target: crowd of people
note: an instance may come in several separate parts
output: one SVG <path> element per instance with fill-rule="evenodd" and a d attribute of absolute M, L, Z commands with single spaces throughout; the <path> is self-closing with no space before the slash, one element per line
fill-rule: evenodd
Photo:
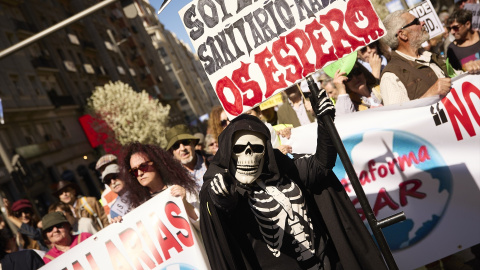
<path fill-rule="evenodd" d="M 446 34 L 431 41 L 423 23 L 407 11 L 395 11 L 383 20 L 387 33 L 385 37 L 359 50 L 356 62 L 348 73 L 337 70 L 332 77 L 318 70 L 316 80 L 327 105 L 321 111 L 299 84 L 294 84 L 282 93 L 282 102 L 252 109 L 231 121 L 220 105 L 210 111 L 207 132 L 193 134 L 187 125 L 177 125 L 169 128 L 166 134 L 167 146 L 148 145 L 134 142 L 121 148 L 120 156 L 109 154 L 100 157 L 95 167 L 105 188 L 100 201 L 96 197 L 83 196 L 75 183 L 61 179 L 52 193 L 59 201 L 51 204 L 46 215 L 39 220 L 30 201 L 23 198 L 12 203 L 7 198 L 3 201 L 9 222 L 17 228 L 17 235 L 13 234 L 2 219 L 0 223 L 1 265 L 13 269 L 36 269 L 56 258 L 111 224 L 122 222 L 122 217 L 151 198 L 170 188 L 170 195 L 182 198 L 190 223 L 202 233 L 212 269 L 229 269 L 235 265 L 255 268 L 308 269 L 321 267 L 354 269 L 358 268 L 381 269 L 385 266 L 373 242 L 361 238 L 368 234 L 352 206 L 345 201 L 344 190 L 331 172 L 332 163 L 336 153 L 323 126 L 321 114 L 336 116 L 436 95 L 446 96 L 451 88 L 451 74 L 445 60 L 445 55 L 456 75 L 467 72 L 474 74 L 480 73 L 480 61 L 477 56 L 480 50 L 479 31 L 472 28 L 472 12 L 463 9 L 463 1 L 458 1 L 457 8 L 452 14 L 441 14 Z M 291 129 L 314 122 L 318 124 L 317 152 L 311 156 L 296 157 L 290 144 Z M 341 213 L 333 214 L 323 207 L 318 208 L 312 200 L 317 200 L 333 208 L 342 205 Z M 359 235 L 345 235 L 341 233 L 343 226 L 355 226 Z M 294 226 L 291 220 L 301 223 L 302 236 L 293 235 Z M 294 205 L 284 194 L 286 189 L 297 200 Z M 240 160 L 252 156 L 253 163 L 246 166 Z M 259 208 L 277 209 L 265 214 Z M 350 216 L 348 223 L 336 215 Z M 277 238 L 276 234 L 284 235 L 289 241 Z M 276 232 L 264 230 L 262 225 L 268 226 Z M 306 246 L 301 248 L 298 241 L 304 241 Z M 295 204 L 302 206 L 292 210 Z"/>

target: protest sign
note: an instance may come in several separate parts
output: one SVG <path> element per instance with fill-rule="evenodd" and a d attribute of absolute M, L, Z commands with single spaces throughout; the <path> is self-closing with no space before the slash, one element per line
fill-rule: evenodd
<path fill-rule="evenodd" d="M 430 1 L 431 0 L 426 0 L 412 8 L 408 10 L 412 15 L 418 18 L 425 23 L 425 28 L 429 33 L 430 39 L 435 37 L 444 33 L 443 25 L 438 16 Z"/>
<path fill-rule="evenodd" d="M 239 0 L 226 2 L 225 0 L 195 0 L 180 10 L 179 14 L 198 54 L 199 58 L 222 105 L 230 118 L 237 116 L 292 85 L 308 75 L 328 64 L 382 37 L 386 32 L 370 1 L 366 0 L 334 1 L 322 1 L 316 0 L 306 1 L 286 0 L 264 1 L 249 1 Z"/>
<path fill-rule="evenodd" d="M 470 10 L 472 13 L 472 29 L 480 29 L 480 4 L 467 3 L 464 7 L 465 10 Z"/>
<path fill-rule="evenodd" d="M 115 223 L 110 225 L 44 266 L 40 269 L 66 269 L 70 270 L 77 269 L 91 270 L 100 269 L 104 270 L 111 269 L 209 269 L 208 260 L 198 233 L 189 220 L 181 198 L 171 196 L 168 189 L 125 215 L 121 223 Z"/>
<path fill-rule="evenodd" d="M 335 124 L 371 206 L 378 220 L 388 217 L 404 210 L 407 220 L 382 229 L 399 269 L 414 269 L 480 243 L 480 233 L 478 227 L 480 217 L 480 75 L 464 75 L 452 80 L 452 91 L 442 100 L 431 98 L 421 99 L 397 105 L 386 106 L 336 117 Z M 301 152 L 311 154 L 316 144 L 317 123 L 307 125 L 292 129 L 292 133 L 289 143 L 296 153 Z M 338 158 L 333 171 L 342 183 L 361 217 L 365 218 L 362 210 L 340 160 Z M 428 105 L 412 106 L 427 101 Z"/>

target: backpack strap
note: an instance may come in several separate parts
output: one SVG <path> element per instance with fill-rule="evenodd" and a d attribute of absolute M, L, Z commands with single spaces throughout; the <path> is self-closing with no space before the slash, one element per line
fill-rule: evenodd
<path fill-rule="evenodd" d="M 94 220 L 96 220 L 100 227 L 103 229 L 103 225 L 100 219 L 97 214 L 90 205 L 89 205 L 85 196 L 84 196 L 80 198 L 81 206 L 84 209 L 94 217 Z"/>

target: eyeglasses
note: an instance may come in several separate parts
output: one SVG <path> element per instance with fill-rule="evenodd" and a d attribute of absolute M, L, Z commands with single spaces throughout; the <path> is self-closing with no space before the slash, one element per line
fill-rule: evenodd
<path fill-rule="evenodd" d="M 348 82 L 352 80 L 354 76 L 357 76 L 361 74 L 362 73 L 360 69 L 361 68 L 355 67 L 354 67 L 351 72 L 347 75 L 347 79 L 346 82 Z"/>
<path fill-rule="evenodd" d="M 223 119 L 225 120 L 221 120 L 220 125 L 221 123 L 221 126 L 225 128 L 230 122 L 228 119 Z"/>
<path fill-rule="evenodd" d="M 153 164 L 153 162 L 149 161 L 147 161 L 141 164 L 137 167 L 136 168 L 132 168 L 128 171 L 135 177 L 138 177 L 139 174 L 138 173 L 139 170 L 143 172 L 147 172 L 151 167 Z"/>
<path fill-rule="evenodd" d="M 409 26 L 416 25 L 420 25 L 421 23 L 419 19 L 417 18 L 413 19 L 415 20 L 411 20 L 413 21 L 407 24 L 401 28 L 400 27 L 399 31 L 409 27 Z M 398 32 L 395 36 L 396 37 L 398 36 Z"/>
<path fill-rule="evenodd" d="M 62 228 L 64 228 L 64 223 L 60 223 L 62 224 L 57 224 L 50 227 L 46 229 L 45 228 L 45 232 L 49 233 L 53 231 L 53 228 L 57 228 L 58 230 Z"/>
<path fill-rule="evenodd" d="M 242 145 L 238 144 L 239 145 L 234 145 L 232 151 L 236 154 L 238 154 L 242 152 L 249 146 L 250 146 L 253 152 L 256 153 L 261 153 L 263 152 L 265 148 L 263 145 L 255 144 L 252 145 L 249 141 L 246 145 Z"/>
<path fill-rule="evenodd" d="M 462 25 L 453 25 L 455 26 L 451 26 L 447 29 L 452 30 L 455 32 L 459 31 L 459 30 Z"/>
<path fill-rule="evenodd" d="M 17 216 L 17 218 L 22 216 L 22 213 L 28 214 L 32 214 L 33 213 L 31 209 L 25 208 L 23 209 L 21 209 L 17 211 L 14 211 L 13 214 L 16 218 Z"/>
<path fill-rule="evenodd" d="M 119 178 L 118 177 L 118 174 L 111 174 L 107 175 L 103 180 L 103 183 L 109 186 L 110 185 L 112 180 L 115 179 Z"/>
<path fill-rule="evenodd" d="M 177 150 L 180 146 L 180 144 L 183 144 L 185 146 L 190 145 L 192 141 L 191 139 L 185 139 L 187 140 L 183 140 L 179 141 L 172 145 L 172 149 L 175 150 Z"/>

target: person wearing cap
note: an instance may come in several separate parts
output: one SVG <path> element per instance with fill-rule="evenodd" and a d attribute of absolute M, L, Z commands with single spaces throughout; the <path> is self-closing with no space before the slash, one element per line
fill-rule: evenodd
<path fill-rule="evenodd" d="M 122 216 L 126 214 L 130 209 L 130 203 L 128 197 L 128 192 L 125 186 L 125 182 L 119 177 L 120 171 L 120 167 L 116 164 L 109 164 L 104 170 L 102 174 L 102 180 L 105 185 L 109 187 L 112 191 L 118 195 L 118 196 L 111 206 L 110 211 L 110 218 L 112 219 L 118 216 Z"/>
<path fill-rule="evenodd" d="M 71 231 L 71 226 L 64 214 L 60 212 L 52 212 L 45 215 L 42 219 L 42 234 L 45 239 L 51 244 L 52 248 L 47 252 L 43 258 L 43 260 L 46 264 L 53 260 L 64 253 L 68 251 L 77 245 L 84 240 L 93 235 L 89 233 L 82 233 L 78 235 L 73 235 Z"/>
<path fill-rule="evenodd" d="M 167 144 L 166 150 L 170 152 L 182 165 L 186 169 L 197 184 L 199 191 L 203 183 L 203 176 L 208 167 L 207 157 L 199 151 L 195 151 L 195 147 L 198 143 L 199 139 L 192 135 L 186 125 L 180 124 L 169 129 L 166 134 Z"/>
<path fill-rule="evenodd" d="M 101 195 L 101 199 L 100 201 L 104 209 L 105 214 L 106 214 L 109 221 L 111 221 L 110 209 L 117 198 L 118 197 L 117 193 L 113 192 L 108 185 L 104 185 L 104 189 Z M 103 172 L 107 166 L 113 164 L 117 164 L 117 156 L 116 156 L 112 154 L 107 154 L 100 157 L 96 164 L 95 169 L 99 172 L 99 176 L 102 183 L 103 184 L 102 176 Z"/>
<path fill-rule="evenodd" d="M 100 204 L 95 197 L 77 196 L 79 193 L 79 187 L 75 183 L 68 181 L 64 180 L 60 180 L 56 190 L 53 194 L 56 197 L 61 201 L 70 205 L 74 208 L 74 213 L 75 217 L 79 218 L 84 217 L 91 218 L 95 224 L 97 231 L 98 231 L 110 224 L 103 208 Z"/>
<path fill-rule="evenodd" d="M 7 211 L 7 217 L 11 223 L 13 223 L 18 229 L 18 243 L 20 249 L 31 249 L 47 251 L 48 249 L 42 238 L 40 229 L 37 227 L 38 219 L 34 213 L 32 205 L 29 200 L 25 199 L 17 200 L 12 205 L 8 199 L 4 198 L 3 200 L 5 207 Z"/>
<path fill-rule="evenodd" d="M 76 218 L 74 215 L 74 210 L 72 206 L 63 202 L 59 201 L 49 206 L 48 213 L 55 212 L 59 212 L 63 213 L 71 225 L 72 227 L 72 234 L 77 235 L 84 232 L 94 234 L 98 232 L 92 219 L 85 217 Z"/>

